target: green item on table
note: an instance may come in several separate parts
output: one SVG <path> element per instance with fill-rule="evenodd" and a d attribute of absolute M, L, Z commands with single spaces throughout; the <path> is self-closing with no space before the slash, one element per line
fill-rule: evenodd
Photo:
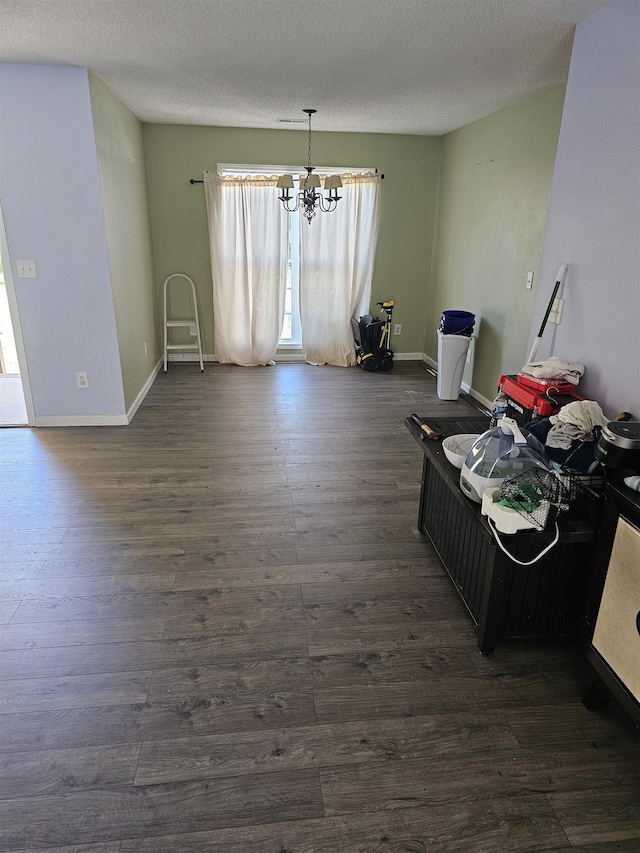
<path fill-rule="evenodd" d="M 534 484 L 514 484 L 510 489 L 508 494 L 503 497 L 498 503 L 502 506 L 516 510 L 532 513 L 536 511 L 544 497 L 539 488 Z"/>

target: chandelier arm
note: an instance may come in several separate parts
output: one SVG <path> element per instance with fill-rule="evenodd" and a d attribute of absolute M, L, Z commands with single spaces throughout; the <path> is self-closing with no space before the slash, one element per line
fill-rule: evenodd
<path fill-rule="evenodd" d="M 290 207 L 289 202 L 293 200 L 292 198 L 287 198 L 282 196 L 278 196 L 279 200 L 282 202 L 285 209 L 288 213 L 292 213 L 297 211 L 300 208 L 302 199 L 301 198 L 301 193 L 296 193 L 295 198 L 295 206 Z"/>
<path fill-rule="evenodd" d="M 337 207 L 337 203 L 340 197 L 335 198 L 328 197 L 324 197 L 320 195 L 318 197 L 319 202 L 319 206 L 322 212 L 333 212 Z"/>

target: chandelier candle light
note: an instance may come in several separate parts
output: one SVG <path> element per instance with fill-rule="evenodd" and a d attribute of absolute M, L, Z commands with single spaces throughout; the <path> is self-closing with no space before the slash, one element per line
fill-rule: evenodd
<path fill-rule="evenodd" d="M 303 206 L 303 214 L 310 225 L 318 210 L 324 212 L 331 212 L 335 210 L 338 202 L 342 197 L 337 194 L 342 185 L 341 175 L 330 175 L 325 178 L 324 189 L 329 192 L 325 198 L 317 190 L 322 186 L 319 175 L 313 174 L 314 168 L 311 164 L 311 116 L 316 113 L 316 109 L 306 109 L 302 111 L 308 115 L 308 164 L 305 168 L 307 176 L 300 176 L 300 191 L 296 193 L 294 206 L 289 205 L 295 199 L 289 192 L 294 186 L 294 177 L 289 174 L 282 175 L 277 182 L 278 188 L 282 190 L 279 198 L 288 212 L 294 212 Z"/>

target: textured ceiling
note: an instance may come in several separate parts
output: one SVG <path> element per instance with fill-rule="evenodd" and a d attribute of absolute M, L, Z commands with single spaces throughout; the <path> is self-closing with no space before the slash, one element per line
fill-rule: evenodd
<path fill-rule="evenodd" d="M 607 4 L 607 0 L 0 0 L 0 61 L 89 67 L 142 121 L 266 128 L 284 127 L 276 118 L 304 118 L 301 109 L 310 106 L 319 110 L 312 127 L 321 130 L 440 135 L 567 80 L 574 23 Z"/>

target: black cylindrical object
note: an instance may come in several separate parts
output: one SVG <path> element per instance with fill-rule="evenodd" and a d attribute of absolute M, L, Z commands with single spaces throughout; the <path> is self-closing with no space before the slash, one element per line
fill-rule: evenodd
<path fill-rule="evenodd" d="M 595 447 L 595 456 L 603 464 L 610 468 L 640 471 L 640 422 L 630 421 L 611 421 L 603 428 Z"/>

